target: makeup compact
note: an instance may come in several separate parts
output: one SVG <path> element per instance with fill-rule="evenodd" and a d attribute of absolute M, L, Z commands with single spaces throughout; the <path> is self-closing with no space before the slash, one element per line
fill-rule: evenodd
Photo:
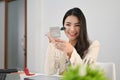
<path fill-rule="evenodd" d="M 51 27 L 49 28 L 50 34 L 53 38 L 60 38 L 61 34 L 60 32 L 61 30 L 65 30 L 66 28 L 65 27 L 61 27 L 61 28 L 57 26 L 55 27 Z"/>
<path fill-rule="evenodd" d="M 56 27 L 58 26 L 54 27 L 51 27 L 49 28 L 50 34 L 53 38 L 59 38 L 61 36 L 60 31 L 60 27 Z"/>

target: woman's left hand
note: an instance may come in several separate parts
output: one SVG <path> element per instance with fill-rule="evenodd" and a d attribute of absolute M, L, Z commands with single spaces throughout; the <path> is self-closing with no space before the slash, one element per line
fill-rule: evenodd
<path fill-rule="evenodd" d="M 70 57 L 73 51 L 73 47 L 69 42 L 59 39 L 55 39 L 56 45 L 55 45 L 57 49 L 58 49 L 66 53 L 68 53 L 66 54 Z"/>

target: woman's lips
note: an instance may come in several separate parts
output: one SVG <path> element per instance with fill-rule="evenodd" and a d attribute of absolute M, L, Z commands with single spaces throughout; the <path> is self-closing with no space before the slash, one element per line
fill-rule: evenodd
<path fill-rule="evenodd" d="M 74 33 L 70 33 L 68 34 L 72 37 L 74 37 L 78 34 L 76 33 L 72 34 Z"/>

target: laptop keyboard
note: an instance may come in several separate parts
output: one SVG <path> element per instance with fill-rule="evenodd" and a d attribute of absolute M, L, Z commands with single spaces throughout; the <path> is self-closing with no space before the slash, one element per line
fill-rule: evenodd
<path fill-rule="evenodd" d="M 6 73 L 0 73 L 0 80 L 5 80 L 6 76 Z"/>

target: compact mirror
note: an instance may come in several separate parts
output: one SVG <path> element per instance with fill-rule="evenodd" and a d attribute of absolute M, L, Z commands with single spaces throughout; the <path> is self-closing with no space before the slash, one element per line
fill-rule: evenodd
<path fill-rule="evenodd" d="M 51 27 L 49 28 L 50 34 L 53 38 L 59 38 L 61 34 L 60 33 L 60 27 Z"/>

